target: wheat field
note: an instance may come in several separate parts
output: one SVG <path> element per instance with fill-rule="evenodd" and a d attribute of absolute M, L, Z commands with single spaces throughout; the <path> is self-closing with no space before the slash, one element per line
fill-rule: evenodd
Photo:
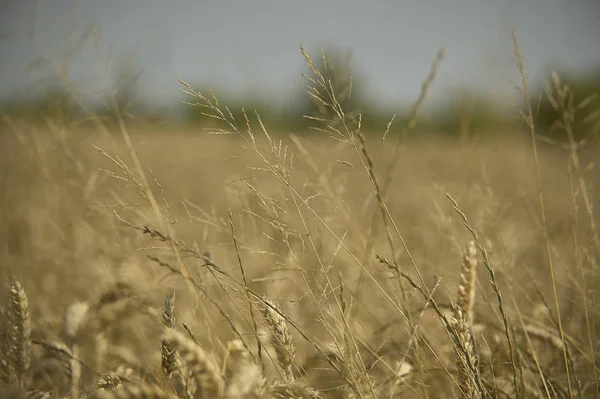
<path fill-rule="evenodd" d="M 392 125 L 389 132 L 369 132 L 349 118 L 306 53 L 314 95 L 333 111 L 336 122 L 319 121 L 322 131 L 305 134 L 272 131 L 250 112 L 246 121 L 234 121 L 216 99 L 182 86 L 217 121 L 209 129 L 66 125 L 50 120 L 41 125 L 4 117 L 0 139 L 2 194 L 0 264 L 3 277 L 0 370 L 0 396 L 8 398 L 438 398 L 599 398 L 600 311 L 598 300 L 600 247 L 594 206 L 600 181 L 593 165 L 599 157 L 597 147 L 578 148 L 572 139 L 565 147 L 540 142 L 526 111 L 523 131 L 480 142 L 459 142 L 434 135 L 404 138 L 405 127 Z M 562 125 L 570 139 L 567 117 Z"/>

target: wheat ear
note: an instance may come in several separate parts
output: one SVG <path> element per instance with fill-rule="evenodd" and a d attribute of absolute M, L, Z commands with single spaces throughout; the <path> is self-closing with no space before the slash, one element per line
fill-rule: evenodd
<path fill-rule="evenodd" d="M 223 394 L 223 381 L 218 369 L 203 349 L 189 338 L 176 330 L 167 330 L 163 336 L 163 340 L 168 345 L 178 351 L 180 358 L 195 381 L 197 386 L 197 393 L 200 397 L 213 398 L 220 398 Z"/>
<path fill-rule="evenodd" d="M 277 357 L 279 363 L 283 370 L 284 376 L 287 380 L 293 380 L 293 366 L 295 355 L 295 346 L 286 320 L 279 309 L 272 301 L 265 297 L 263 301 L 265 305 L 263 313 L 266 321 L 271 331 L 272 341 Z"/>
<path fill-rule="evenodd" d="M 177 352 L 165 339 L 161 339 L 161 364 L 163 373 L 169 379 L 177 367 Z M 162 312 L 162 321 L 163 327 L 167 330 L 175 330 L 175 292 L 169 292 L 165 298 L 164 306 Z"/>
<path fill-rule="evenodd" d="M 474 319 L 475 290 L 477 261 L 477 249 L 474 241 L 470 241 L 467 245 L 463 258 L 458 292 L 457 306 L 462 312 L 466 319 L 467 324 L 472 327 Z"/>
<path fill-rule="evenodd" d="M 460 387 L 462 398 L 469 399 L 480 398 L 481 396 L 479 391 L 478 380 L 477 360 L 472 333 L 472 329 L 474 317 L 473 312 L 475 301 L 475 283 L 476 279 L 477 253 L 476 245 L 474 241 L 470 241 L 467 245 L 463 258 L 458 293 L 457 304 L 454 317 L 452 321 L 452 325 L 456 333 L 455 338 L 455 345 Z"/>
<path fill-rule="evenodd" d="M 10 286 L 10 297 L 8 302 L 7 311 L 10 345 L 9 351 L 10 351 L 9 359 L 13 369 L 18 379 L 22 382 L 23 378 L 29 367 L 30 362 L 31 344 L 31 325 L 29 309 L 29 301 L 26 293 L 22 285 L 14 279 Z"/>
<path fill-rule="evenodd" d="M 226 398 L 239 399 L 253 397 L 263 397 L 266 386 L 266 381 L 263 377 L 261 369 L 255 364 L 251 355 L 244 345 L 241 339 L 237 338 L 229 342 L 224 367 L 224 371 L 227 381 Z"/>
<path fill-rule="evenodd" d="M 456 340 L 455 345 L 457 360 L 457 365 L 459 376 L 459 387 L 461 391 L 461 398 L 468 399 L 477 399 L 481 397 L 478 387 L 477 379 L 478 375 L 477 366 L 477 360 L 474 348 L 471 327 L 468 323 L 466 315 L 462 313 L 462 309 L 457 309 L 455 318 L 452 321 L 452 325 L 456 333 Z"/>
<path fill-rule="evenodd" d="M 137 386 L 125 385 L 122 386 L 118 389 L 99 391 L 96 393 L 95 398 L 100 399 L 176 399 L 174 396 L 157 387 L 142 384 Z"/>

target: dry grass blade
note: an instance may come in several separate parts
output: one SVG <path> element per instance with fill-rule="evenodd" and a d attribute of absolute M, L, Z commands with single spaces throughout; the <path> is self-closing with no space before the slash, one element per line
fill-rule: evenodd
<path fill-rule="evenodd" d="M 253 302 L 252 302 L 250 293 L 248 291 L 248 283 L 240 252 L 240 250 L 236 235 L 235 225 L 233 222 L 233 216 L 230 208 L 228 213 L 229 219 L 228 223 L 230 228 L 237 256 L 238 262 L 242 276 L 243 282 L 246 289 L 246 296 L 248 303 L 249 308 L 257 346 L 258 358 L 260 363 L 264 371 L 264 365 L 262 355 L 262 344 L 259 339 L 257 329 L 258 329 L 255 314 Z M 243 340 L 241 344 L 244 344 Z"/>
<path fill-rule="evenodd" d="M 522 115 L 529 129 L 531 139 L 535 170 L 542 227 L 546 249 L 547 260 L 553 293 L 555 309 L 559 333 L 563 344 L 563 358 L 568 388 L 569 396 L 573 398 L 573 390 L 571 378 L 571 371 L 569 365 L 565 336 L 559 303 L 559 299 L 555 269 L 548 229 L 546 205 L 546 201 L 543 192 L 539 155 L 536 138 L 537 134 L 533 119 L 533 114 L 529 94 L 529 86 L 523 58 L 521 54 L 516 34 L 513 30 L 513 39 L 515 59 L 515 64 L 521 76 L 522 82 L 522 88 L 527 109 L 526 113 Z"/>

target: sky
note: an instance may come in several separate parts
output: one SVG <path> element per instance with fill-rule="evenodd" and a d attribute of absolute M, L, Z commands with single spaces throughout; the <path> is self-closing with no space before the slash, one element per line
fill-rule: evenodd
<path fill-rule="evenodd" d="M 301 73 L 308 71 L 298 47 L 301 42 L 311 54 L 323 47 L 335 46 L 353 51 L 354 74 L 364 77 L 369 96 L 387 104 L 405 105 L 417 98 L 421 85 L 439 48 L 444 47 L 446 55 L 431 93 L 432 101 L 446 98 L 462 87 L 470 87 L 500 98 L 516 95 L 512 81 L 520 80 L 513 59 L 512 29 L 516 32 L 529 76 L 535 83 L 551 69 L 579 72 L 600 69 L 600 0 L 337 0 L 161 0 L 0 0 L 0 98 L 35 92 L 55 76 L 67 76 L 74 86 L 89 93 L 105 88 L 114 76 L 118 60 L 132 59 L 144 70 L 139 83 L 144 96 L 150 103 L 165 104 L 182 98 L 175 75 L 193 84 L 241 95 L 252 93 L 279 101 L 289 101 L 303 87 Z"/>

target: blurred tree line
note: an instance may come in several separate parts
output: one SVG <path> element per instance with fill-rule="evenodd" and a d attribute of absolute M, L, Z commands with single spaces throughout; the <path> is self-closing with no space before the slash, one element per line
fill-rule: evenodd
<path fill-rule="evenodd" d="M 407 121 L 410 109 L 385 109 L 367 99 L 367 80 L 353 70 L 352 52 L 338 48 L 330 48 L 323 52 L 315 52 L 310 55 L 315 67 L 328 83 L 328 88 L 316 86 L 307 79 L 307 86 L 299 88 L 287 105 L 254 96 L 237 97 L 217 92 L 220 104 L 228 107 L 237 123 L 244 125 L 243 108 L 254 121 L 256 111 L 266 126 L 275 133 L 281 131 L 308 132 L 317 117 L 331 124 L 337 123 L 335 114 L 319 100 L 335 92 L 335 99 L 346 111 L 347 121 L 355 124 L 360 113 L 364 133 L 384 131 L 392 115 L 396 114 L 395 127 Z M 95 117 L 106 123 L 117 123 L 120 118 L 128 122 L 153 123 L 168 121 L 193 125 L 207 125 L 215 122 L 203 108 L 184 103 L 194 99 L 183 96 L 178 107 L 166 106 L 163 110 L 148 106 L 138 91 L 138 82 L 144 71 L 128 58 L 116 64 L 113 86 L 102 98 L 89 106 L 86 112 L 82 109 L 81 98 L 76 99 L 73 93 L 57 84 L 50 87 L 34 99 L 20 100 L 13 99 L 0 104 L 0 114 L 42 122 L 50 118 L 65 123 L 80 123 L 90 116 L 90 109 Z M 567 140 L 567 129 L 576 141 L 595 139 L 600 128 L 600 73 L 596 72 L 577 76 L 565 73 L 549 73 L 542 84 L 532 85 L 531 101 L 538 133 L 558 141 Z M 456 92 L 418 123 L 421 129 L 465 140 L 506 130 L 523 123 L 515 118 L 519 110 L 499 107 L 483 94 L 465 90 Z M 209 91 L 190 82 L 194 88 L 209 96 Z M 523 110 L 526 104 L 517 104 Z"/>

